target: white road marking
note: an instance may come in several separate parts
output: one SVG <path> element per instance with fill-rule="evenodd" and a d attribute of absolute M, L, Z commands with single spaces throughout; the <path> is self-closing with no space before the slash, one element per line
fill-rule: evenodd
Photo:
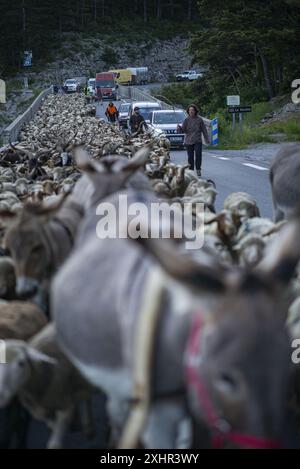
<path fill-rule="evenodd" d="M 208 153 L 209 156 L 215 158 L 217 158 L 223 160 L 229 160 L 230 158 L 225 157 L 221 157 L 221 156 Z"/>
<path fill-rule="evenodd" d="M 242 163 L 242 165 L 250 167 L 254 169 L 256 169 L 262 171 L 267 171 L 270 169 L 265 167 L 264 167 L 250 163 Z M 224 157 L 213 154 L 208 153 L 209 156 L 215 158 L 226 161 L 230 160 L 230 158 L 226 157 Z M 234 161 L 233 159 L 232 161 Z"/>
<path fill-rule="evenodd" d="M 256 169 L 264 171 L 268 171 L 270 169 L 268 168 L 259 166 L 254 164 L 248 163 L 243 163 L 243 165 Z"/>

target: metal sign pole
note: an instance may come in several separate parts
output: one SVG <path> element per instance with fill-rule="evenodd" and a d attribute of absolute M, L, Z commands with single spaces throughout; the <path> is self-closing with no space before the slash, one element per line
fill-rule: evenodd
<path fill-rule="evenodd" d="M 233 118 L 233 127 L 232 125 L 233 130 L 235 130 L 236 116 L 236 114 L 234 113 L 232 114 Z"/>

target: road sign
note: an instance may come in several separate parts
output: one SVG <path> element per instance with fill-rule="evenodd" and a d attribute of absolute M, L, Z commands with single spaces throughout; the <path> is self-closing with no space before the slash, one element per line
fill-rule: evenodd
<path fill-rule="evenodd" d="M 219 145 L 218 144 L 218 118 L 216 118 L 211 121 L 212 134 L 211 141 L 213 146 Z"/>
<path fill-rule="evenodd" d="M 227 106 L 239 106 L 240 104 L 240 96 L 238 95 L 234 95 L 232 96 L 227 96 Z"/>
<path fill-rule="evenodd" d="M 252 112 L 252 107 L 250 106 L 243 106 L 245 107 L 237 106 L 233 106 L 228 108 L 228 112 L 233 114 L 238 113 L 247 113 Z"/>

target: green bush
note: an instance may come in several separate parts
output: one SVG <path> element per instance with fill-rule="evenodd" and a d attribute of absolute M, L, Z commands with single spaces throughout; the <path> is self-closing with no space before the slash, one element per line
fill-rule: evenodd
<path fill-rule="evenodd" d="M 289 119 L 285 121 L 281 121 L 269 124 L 270 125 L 265 126 L 267 132 L 272 135 L 272 133 L 282 133 L 286 135 L 287 140 L 292 141 L 296 141 L 300 140 L 300 117 L 298 114 L 297 116 Z"/>

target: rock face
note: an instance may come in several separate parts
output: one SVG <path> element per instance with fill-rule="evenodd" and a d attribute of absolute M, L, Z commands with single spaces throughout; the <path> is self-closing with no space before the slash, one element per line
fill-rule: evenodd
<path fill-rule="evenodd" d="M 288 119 L 291 117 L 296 117 L 300 118 L 300 104 L 290 103 L 285 104 L 283 107 L 276 111 L 271 112 L 264 116 L 265 117 L 261 120 L 261 124 L 268 124 L 274 122 Z"/>
<path fill-rule="evenodd" d="M 121 68 L 145 66 L 149 68 L 149 77 L 151 81 L 166 82 L 173 76 L 178 73 L 191 66 L 191 57 L 187 50 L 189 39 L 187 38 L 176 37 L 171 40 L 165 41 L 161 41 L 157 40 L 149 42 L 142 41 L 138 43 L 127 43 L 115 44 L 99 39 L 86 39 L 76 43 L 76 46 L 70 42 L 66 42 L 58 53 L 58 57 L 54 62 L 46 64 L 45 69 L 39 73 L 30 74 L 30 76 L 38 86 L 43 86 L 51 84 L 54 82 L 61 82 L 68 78 L 80 76 L 93 77 L 98 72 L 104 71 L 113 68 Z"/>
<path fill-rule="evenodd" d="M 79 39 L 75 36 L 66 34 L 60 49 L 54 52 L 55 58 L 53 62 L 45 64 L 41 72 L 26 72 L 31 84 L 31 88 L 38 89 L 43 89 L 55 83 L 62 83 L 66 78 L 83 77 L 94 77 L 95 73 L 115 68 L 123 68 L 144 66 L 149 68 L 149 81 L 167 83 L 170 78 L 186 69 L 190 68 L 192 59 L 187 49 L 189 42 L 189 38 L 176 37 L 170 40 L 163 41 L 157 40 L 134 42 L 128 42 L 115 39 L 119 42 L 111 43 L 98 37 L 86 39 Z M 19 92 L 9 95 L 5 109 L 1 109 L 0 130 L 0 147 L 1 145 L 1 134 L 5 127 L 27 108 L 27 101 L 30 95 Z M 18 78 L 22 81 L 22 73 Z"/>

